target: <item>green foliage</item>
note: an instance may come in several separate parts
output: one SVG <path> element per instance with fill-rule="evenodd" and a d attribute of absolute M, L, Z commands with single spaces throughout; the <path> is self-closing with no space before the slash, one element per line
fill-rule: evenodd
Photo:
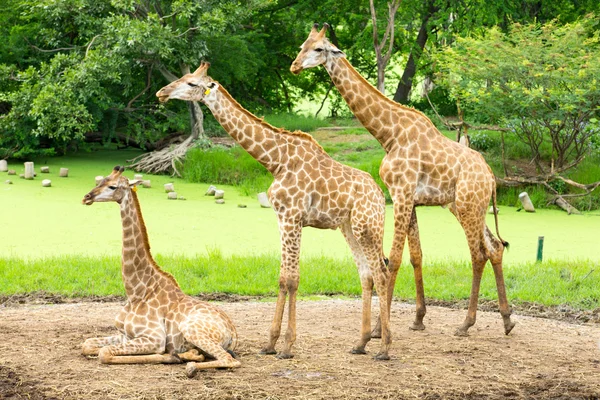
<path fill-rule="evenodd" d="M 283 113 L 278 113 L 276 114 L 269 114 L 264 117 L 267 122 L 272 125 L 277 127 L 281 127 L 290 131 L 296 131 L 311 132 L 319 128 L 329 126 L 329 122 L 325 120 L 313 117 L 295 114 Z"/>
<path fill-rule="evenodd" d="M 454 98 L 460 100 L 466 111 L 486 122 L 501 123 L 513 130 L 521 141 L 530 147 L 530 156 L 542 172 L 546 169 L 542 162 L 544 146 L 550 146 L 549 156 L 557 169 L 565 168 L 580 161 L 589 152 L 592 139 L 596 142 L 600 131 L 598 120 L 600 116 L 600 83 L 597 78 L 600 74 L 600 34 L 595 17 L 590 16 L 579 21 L 561 26 L 554 21 L 543 25 L 513 25 L 508 35 L 495 28 L 487 30 L 483 36 L 458 38 L 454 45 L 445 49 L 438 54 L 439 80 L 449 91 Z"/>
<path fill-rule="evenodd" d="M 40 290 L 70 296 L 124 295 L 120 271 L 120 260 L 118 256 L 91 257 L 87 256 L 64 256 L 30 260 L 15 258 L 0 258 L 0 270 L 6 278 L 0 281 L 0 294 L 7 295 L 32 292 Z M 185 292 L 192 295 L 217 292 L 259 296 L 275 296 L 278 289 L 279 256 L 275 254 L 245 255 L 225 255 L 216 248 L 206 254 L 191 257 L 179 256 L 156 256 L 157 262 L 165 270 L 173 274 Z M 578 260 L 569 262 L 551 261 L 505 266 L 504 270 L 507 289 L 511 303 L 532 302 L 547 305 L 566 305 L 583 310 L 600 308 L 600 299 L 597 288 L 600 283 L 600 275 L 595 270 L 595 262 Z M 302 257 L 300 264 L 302 278 L 299 290 L 300 295 L 315 295 L 338 294 L 356 296 L 362 293 L 356 267 L 350 257 L 340 259 L 323 256 Z M 428 298 L 449 301 L 469 299 L 472 274 L 470 264 L 465 261 L 443 261 L 424 265 L 425 287 Z M 414 282 L 411 265 L 404 265 L 399 272 L 395 295 L 405 299 L 414 299 Z M 497 294 L 492 269 L 488 267 L 484 272 L 480 296 L 482 300 L 496 300 Z"/>

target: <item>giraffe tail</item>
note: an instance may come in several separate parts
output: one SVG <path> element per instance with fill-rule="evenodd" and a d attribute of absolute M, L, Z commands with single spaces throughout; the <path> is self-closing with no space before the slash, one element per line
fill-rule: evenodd
<path fill-rule="evenodd" d="M 509 249 L 509 243 L 501 238 L 499 231 L 498 218 L 498 214 L 496 198 L 496 189 L 495 184 L 493 189 L 492 196 L 492 202 L 494 217 L 497 236 L 505 248 Z"/>

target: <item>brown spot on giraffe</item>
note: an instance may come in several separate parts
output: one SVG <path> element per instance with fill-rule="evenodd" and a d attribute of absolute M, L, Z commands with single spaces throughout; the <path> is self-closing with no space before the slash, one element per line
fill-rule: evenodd
<path fill-rule="evenodd" d="M 187 361 L 186 373 L 190 378 L 200 369 L 227 367 L 234 368 L 242 365 L 229 352 L 235 349 L 238 339 L 235 327 L 227 315 L 217 307 L 184 294 L 172 275 L 162 270 L 153 259 L 144 222 L 135 188 L 141 181 L 130 181 L 122 175 L 124 167 L 115 167 L 111 174 L 85 195 L 82 202 L 88 206 L 96 202 L 116 202 L 120 205 L 123 234 L 122 265 L 122 277 L 128 301 L 116 318 L 115 326 L 122 334 L 114 336 L 87 339 L 82 346 L 82 354 L 88 356 L 98 356 L 101 362 L 107 364 L 180 363 Z M 202 362 L 205 354 L 214 357 L 214 361 Z"/>
<path fill-rule="evenodd" d="M 485 214 L 491 198 L 496 211 L 496 188 L 494 175 L 480 154 L 443 136 L 426 116 L 418 111 L 394 102 L 386 97 L 370 84 L 350 65 L 343 52 L 329 42 L 325 35 L 328 25 L 319 30 L 314 26 L 290 68 L 292 73 L 298 74 L 304 69 L 323 65 L 342 96 L 361 123 L 380 143 L 386 151 L 380 170 L 380 175 L 390 192 L 394 205 L 395 228 L 389 266 L 391 271 L 388 292 L 390 306 L 396 278 L 401 262 L 404 243 L 407 238 L 416 282 L 416 318 L 411 328 L 418 330 L 424 329 L 423 320 L 425 309 L 421 262 L 422 258 L 415 207 L 422 205 L 448 205 L 451 212 L 456 216 L 466 235 L 471 255 L 473 278 L 467 318 L 455 333 L 460 336 L 466 336 L 469 328 L 475 323 L 480 282 L 485 264 L 490 259 L 495 274 L 500 312 L 503 318 L 505 335 L 515 327 L 510 318 L 511 311 L 507 301 L 502 268 L 503 248 L 509 244 L 499 236 L 497 212 L 494 213 L 497 239 L 485 224 Z M 405 161 L 400 169 L 395 161 L 399 159 Z"/>
<path fill-rule="evenodd" d="M 270 125 L 246 110 L 232 98 L 222 86 L 207 75 L 208 64 L 203 64 L 192 74 L 188 74 L 161 89 L 157 94 L 160 100 L 178 99 L 192 101 L 202 101 L 231 136 L 253 157 L 269 170 L 275 179 L 267 193 L 278 218 L 281 243 L 281 259 L 279 289 L 274 318 L 270 328 L 269 341 L 261 353 L 274 354 L 276 342 L 279 338 L 286 299 L 289 295 L 289 317 L 283 350 L 278 353 L 278 358 L 289 358 L 293 356 L 291 350 L 296 338 L 296 296 L 299 283 L 299 257 L 302 228 L 308 226 L 324 229 L 335 229 L 340 228 L 352 252 L 359 271 L 363 293 L 363 310 L 360 340 L 353 349 L 353 353 L 364 353 L 366 345 L 371 338 L 370 318 L 372 290 L 374 284 L 380 297 L 380 306 L 382 333 L 383 338 L 377 359 L 389 359 L 388 352 L 391 341 L 389 326 L 389 312 L 387 290 L 388 272 L 385 266 L 382 246 L 385 212 L 385 201 L 382 191 L 369 174 L 341 164 L 332 159 L 310 135 L 302 132 L 290 132 Z M 238 123 L 226 123 L 233 120 Z M 230 116 L 241 116 L 234 119 Z"/>

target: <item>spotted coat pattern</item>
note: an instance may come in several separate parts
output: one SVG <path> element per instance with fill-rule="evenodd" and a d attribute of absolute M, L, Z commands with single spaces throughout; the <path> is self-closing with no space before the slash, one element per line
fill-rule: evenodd
<path fill-rule="evenodd" d="M 439 132 L 430 120 L 421 112 L 401 105 L 387 98 L 369 83 L 350 65 L 343 52 L 329 42 L 325 35 L 328 25 L 319 31 L 315 25 L 290 68 L 292 72 L 298 74 L 304 69 L 323 65 L 337 88 L 355 115 L 370 133 L 378 140 L 386 152 L 380 168 L 380 175 L 390 192 L 394 205 L 394 237 L 390 255 L 390 276 L 388 292 L 390 306 L 397 273 L 401 263 L 404 243 L 408 239 L 411 262 L 413 266 L 417 293 L 416 302 L 417 314 L 411 329 L 419 330 L 424 329 L 423 320 L 426 310 L 425 305 L 422 272 L 422 256 L 415 207 L 439 205 L 448 207 L 458 220 L 466 235 L 471 255 L 473 277 L 469 307 L 466 319 L 455 333 L 460 336 L 466 336 L 468 330 L 475 322 L 480 282 L 485 264 L 490 259 L 495 274 L 500 308 L 506 335 L 515 327 L 510 318 L 511 312 L 507 301 L 502 269 L 503 248 L 508 245 L 499 236 L 496 208 L 495 178 L 490 168 L 480 154 L 447 138 Z M 485 214 L 491 197 L 493 201 L 498 239 L 494 237 L 485 223 Z"/>
<path fill-rule="evenodd" d="M 121 334 L 115 336 L 87 339 L 83 345 L 82 353 L 87 356 L 98 356 L 101 362 L 107 364 L 156 363 L 179 363 L 187 361 L 186 374 L 191 377 L 200 369 L 224 367 L 237 367 L 241 365 L 228 351 L 235 349 L 238 339 L 235 327 L 227 315 L 217 307 L 184 294 L 173 276 L 161 269 L 153 260 L 135 186 L 142 181 L 131 182 L 122 175 L 123 167 L 115 167 L 111 174 L 84 196 L 83 203 L 89 205 L 95 202 L 117 202 L 120 206 L 123 236 L 122 261 L 122 278 L 127 296 L 127 302 L 116 318 L 115 325 Z M 202 362 L 205 354 L 212 357 L 214 361 Z"/>
<path fill-rule="evenodd" d="M 299 283 L 299 258 L 302 228 L 308 226 L 323 229 L 335 229 L 340 228 L 352 252 L 359 271 L 363 293 L 363 309 L 360 339 L 353 349 L 353 353 L 364 353 L 366 344 L 371 339 L 370 316 L 372 290 L 374 285 L 383 299 L 380 303 L 380 310 L 383 341 L 376 359 L 387 359 L 391 338 L 388 323 L 390 314 L 386 296 L 388 272 L 384 259 L 382 246 L 385 212 L 385 201 L 382 191 L 369 174 L 341 164 L 332 159 L 310 135 L 300 132 L 290 132 L 270 125 L 252 114 L 239 105 L 221 85 L 205 74 L 209 64 L 203 64 L 192 74 L 188 74 L 160 90 L 157 95 L 162 102 L 171 99 L 203 101 L 223 127 L 247 152 L 269 170 L 275 179 L 268 192 L 269 199 L 278 217 L 281 242 L 281 260 L 278 297 L 268 343 L 261 352 L 275 355 L 275 346 L 280 334 L 283 315 L 287 296 L 289 296 L 288 323 L 283 349 L 276 355 L 280 358 L 289 358 L 293 356 L 291 350 L 296 338 L 296 296 Z"/>

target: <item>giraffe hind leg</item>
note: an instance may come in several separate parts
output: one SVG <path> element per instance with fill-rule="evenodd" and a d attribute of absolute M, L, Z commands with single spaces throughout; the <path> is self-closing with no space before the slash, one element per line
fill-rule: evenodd
<path fill-rule="evenodd" d="M 215 368 L 236 368 L 241 366 L 241 363 L 232 356 L 229 351 L 224 349 L 220 344 L 208 338 L 194 338 L 193 340 L 194 344 L 200 348 L 204 352 L 215 358 L 215 361 L 199 362 L 188 362 L 186 366 L 186 375 L 190 378 L 194 377 L 199 370 Z"/>
<path fill-rule="evenodd" d="M 118 345 L 124 343 L 124 335 L 118 335 L 114 336 L 93 338 L 86 339 L 82 346 L 82 355 L 87 356 L 97 356 L 101 348 L 112 345 Z"/>
<path fill-rule="evenodd" d="M 164 354 L 164 343 L 157 338 L 139 337 L 117 345 L 106 346 L 100 349 L 98 356 L 101 363 L 106 364 L 141 364 L 182 363 L 181 359 L 176 354 Z"/>

